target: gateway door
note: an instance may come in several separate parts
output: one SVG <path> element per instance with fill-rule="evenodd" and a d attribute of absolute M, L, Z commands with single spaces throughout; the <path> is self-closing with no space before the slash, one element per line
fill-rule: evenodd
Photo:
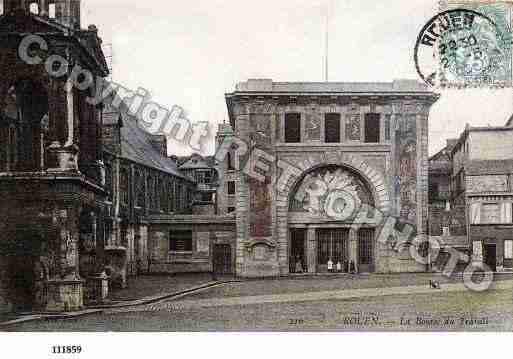
<path fill-rule="evenodd" d="M 333 267 L 333 271 L 335 271 L 337 267 L 337 263 L 340 263 L 342 272 L 347 270 L 348 256 L 348 249 L 349 229 L 341 228 L 336 229 L 319 229 L 316 231 L 318 251 L 317 272 L 329 272 L 328 264 L 331 260 Z"/>

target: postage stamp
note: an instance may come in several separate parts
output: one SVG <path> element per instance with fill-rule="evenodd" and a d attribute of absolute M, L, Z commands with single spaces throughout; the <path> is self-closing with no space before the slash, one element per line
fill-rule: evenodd
<path fill-rule="evenodd" d="M 439 88 L 454 87 L 510 87 L 512 83 L 512 48 L 511 25 L 511 3 L 501 2 L 481 2 L 445 1 L 440 3 L 440 12 L 432 18 L 423 28 L 418 37 L 414 53 L 416 67 L 420 77 L 428 84 Z"/>

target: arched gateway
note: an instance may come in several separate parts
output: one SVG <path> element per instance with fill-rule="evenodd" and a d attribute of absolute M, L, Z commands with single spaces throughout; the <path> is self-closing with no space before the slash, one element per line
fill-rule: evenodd
<path fill-rule="evenodd" d="M 369 210 L 387 212 L 389 208 L 389 197 L 385 190 L 383 177 L 362 161 L 350 156 L 337 156 L 337 161 L 317 163 L 310 161 L 310 166 L 289 188 L 287 201 L 288 207 L 287 226 L 288 269 L 290 274 L 309 273 L 338 272 L 371 272 L 375 271 L 376 245 L 376 225 L 370 221 L 363 220 L 357 216 L 365 207 L 367 215 Z"/>
<path fill-rule="evenodd" d="M 270 79 L 253 79 L 237 84 L 235 91 L 226 95 L 230 123 L 237 139 L 237 148 L 251 154 L 246 167 L 258 175 L 251 176 L 242 171 L 236 177 L 236 275 L 244 277 L 262 277 L 283 276 L 302 271 L 313 273 L 326 271 L 330 262 L 336 271 L 338 261 L 342 271 L 353 261 L 358 272 L 410 272 L 426 270 L 423 265 L 413 260 L 405 247 L 378 242 L 380 226 L 365 224 L 355 226 L 349 210 L 360 205 L 373 206 L 383 214 L 382 224 L 398 223 L 398 228 L 385 227 L 393 231 L 402 231 L 406 222 L 410 231 L 425 237 L 427 225 L 428 185 L 427 178 L 428 144 L 428 120 L 430 107 L 439 98 L 428 87 L 413 80 L 398 80 L 388 83 L 345 83 L 275 82 Z"/>

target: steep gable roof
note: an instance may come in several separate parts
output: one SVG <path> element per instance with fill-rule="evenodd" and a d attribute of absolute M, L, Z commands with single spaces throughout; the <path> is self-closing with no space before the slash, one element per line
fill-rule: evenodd
<path fill-rule="evenodd" d="M 130 115 L 125 104 L 122 101 L 118 109 L 107 103 L 105 108 L 108 109 L 108 120 L 110 124 L 114 124 L 120 118 L 121 153 L 120 157 L 141 165 L 161 171 L 187 180 L 193 182 L 194 180 L 180 171 L 177 166 L 176 162 L 171 158 L 163 156 L 161 154 L 152 143 L 152 135 L 148 133 L 137 124 L 137 119 Z"/>

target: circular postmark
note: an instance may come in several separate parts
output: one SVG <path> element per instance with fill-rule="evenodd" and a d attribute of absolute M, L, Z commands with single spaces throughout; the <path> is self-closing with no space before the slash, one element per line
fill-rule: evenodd
<path fill-rule="evenodd" d="M 502 85 L 511 81 L 511 45 L 507 29 L 502 29 L 489 17 L 476 11 L 467 9 L 453 9 L 442 12 L 430 19 L 418 36 L 414 53 L 415 66 L 419 75 L 428 85 L 440 87 L 451 86 Z"/>

